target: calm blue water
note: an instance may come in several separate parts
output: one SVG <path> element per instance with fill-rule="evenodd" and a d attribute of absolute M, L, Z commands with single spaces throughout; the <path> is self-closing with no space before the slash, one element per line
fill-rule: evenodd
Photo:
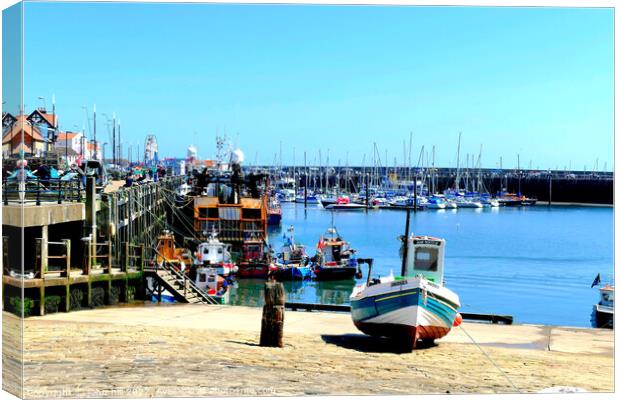
<path fill-rule="evenodd" d="M 513 315 L 516 323 L 526 323 L 589 327 L 592 304 L 598 301 L 598 291 L 589 287 L 599 271 L 604 284 L 613 279 L 613 208 L 586 207 L 536 206 L 535 207 L 444 210 L 426 210 L 410 215 L 414 234 L 426 234 L 446 239 L 446 285 L 461 297 L 461 311 Z M 363 212 L 342 211 L 334 213 L 334 222 L 340 234 L 358 250 L 358 257 L 374 258 L 373 276 L 400 273 L 399 242 L 396 238 L 404 233 L 406 211 L 392 210 L 374 210 L 367 213 Z M 282 241 L 282 230 L 294 224 L 296 241 L 305 244 L 310 255 L 314 255 L 316 242 L 331 224 L 331 213 L 316 206 L 310 206 L 304 212 L 303 204 L 283 204 L 282 227 L 270 231 L 270 244 L 278 250 Z M 289 301 L 340 304 L 347 303 L 354 281 L 344 282 L 289 282 L 285 284 Z M 231 292 L 231 303 L 241 305 L 262 305 L 262 289 L 264 281 L 239 280 L 239 286 Z M 364 280 L 368 270 L 364 265 Z"/>

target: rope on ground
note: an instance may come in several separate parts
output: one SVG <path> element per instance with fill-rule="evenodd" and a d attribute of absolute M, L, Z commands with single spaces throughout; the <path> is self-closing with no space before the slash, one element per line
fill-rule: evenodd
<path fill-rule="evenodd" d="M 482 348 L 474 339 L 464 328 L 462 324 L 458 326 L 462 329 L 462 330 L 483 354 L 491 363 L 506 379 L 510 384 L 517 392 L 518 393 L 522 393 L 520 389 L 515 385 L 509 377 L 494 361 Z"/>

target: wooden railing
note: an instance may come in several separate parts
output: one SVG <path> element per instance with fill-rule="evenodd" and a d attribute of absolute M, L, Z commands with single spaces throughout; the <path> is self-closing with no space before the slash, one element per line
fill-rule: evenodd
<path fill-rule="evenodd" d="M 143 271 L 144 267 L 144 245 L 133 245 L 128 242 L 124 242 L 123 245 L 124 250 L 123 261 L 123 271 L 126 272 L 131 269 Z"/>
<path fill-rule="evenodd" d="M 2 239 L 2 248 L 3 252 L 2 257 L 3 270 L 5 274 L 9 274 L 9 248 L 8 243 L 9 239 L 8 236 L 3 236 Z"/>
<path fill-rule="evenodd" d="M 87 249 L 87 253 L 86 271 L 83 272 L 88 275 L 94 267 L 103 268 L 106 272 L 110 273 L 112 266 L 112 241 L 107 241 L 99 243 L 94 243 L 88 239 Z M 100 264 L 98 260 L 102 260 L 106 261 L 104 267 L 104 263 Z"/>
<path fill-rule="evenodd" d="M 60 272 L 61 276 L 69 276 L 71 267 L 71 241 L 68 239 L 64 239 L 59 242 L 51 242 L 41 238 L 36 238 L 35 241 L 36 251 L 35 251 L 37 270 L 37 274 L 39 277 L 43 277 L 49 272 Z M 54 271 L 50 270 L 50 260 L 60 260 L 60 263 L 55 262 L 53 263 Z M 50 245 L 54 250 L 50 256 Z"/>

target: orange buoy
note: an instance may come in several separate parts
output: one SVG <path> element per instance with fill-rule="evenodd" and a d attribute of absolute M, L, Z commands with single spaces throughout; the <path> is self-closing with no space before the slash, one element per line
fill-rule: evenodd
<path fill-rule="evenodd" d="M 454 328 L 455 327 L 459 326 L 462 322 L 462 317 L 460 313 L 457 313 L 455 319 L 453 323 Z"/>

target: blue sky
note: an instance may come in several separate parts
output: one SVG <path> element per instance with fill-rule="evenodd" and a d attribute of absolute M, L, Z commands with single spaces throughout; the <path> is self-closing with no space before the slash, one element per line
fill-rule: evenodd
<path fill-rule="evenodd" d="M 308 163 L 318 163 L 319 149 L 324 163 L 329 150 L 331 165 L 358 165 L 371 162 L 375 141 L 383 162 L 387 150 L 389 165 L 404 163 L 403 144 L 413 131 L 412 161 L 416 164 L 422 144 L 430 157 L 433 144 L 436 148 L 436 165 L 455 167 L 458 135 L 462 131 L 461 160 L 482 150 L 482 166 L 497 167 L 501 155 L 504 168 L 516 166 L 518 153 L 523 167 L 557 168 L 592 169 L 596 158 L 610 170 L 613 163 L 613 11 L 609 9 L 295 6 L 206 5 L 194 4 L 27 3 L 25 7 L 25 68 L 24 101 L 29 109 L 43 104 L 37 97 L 44 96 L 49 107 L 54 93 L 63 129 L 81 128 L 86 123 L 83 105 L 111 116 L 114 111 L 121 120 L 124 139 L 142 148 L 146 134 L 156 134 L 163 155 L 182 156 L 190 143 L 196 144 L 202 158 L 214 155 L 216 132 L 226 133 L 244 150 L 248 162 L 272 163 L 282 142 L 284 164 L 293 163 L 293 148 L 299 165 L 306 150 Z M 98 117 L 98 137 L 105 132 L 104 116 Z"/>

